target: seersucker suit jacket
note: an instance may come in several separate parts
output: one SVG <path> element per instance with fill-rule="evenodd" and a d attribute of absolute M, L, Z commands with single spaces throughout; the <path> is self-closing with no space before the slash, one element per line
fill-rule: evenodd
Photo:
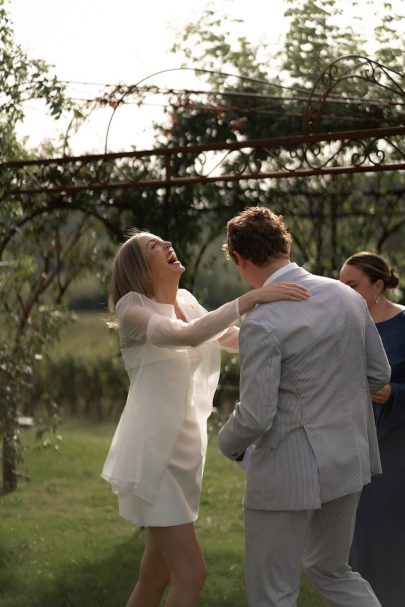
<path fill-rule="evenodd" d="M 240 401 L 219 434 L 219 447 L 226 456 L 235 459 L 251 444 L 255 443 L 248 472 L 244 501 L 244 507 L 265 510 L 295 510 L 320 508 L 323 502 L 360 491 L 381 468 L 370 395 L 389 382 L 390 368 L 381 340 L 363 298 L 352 289 L 336 280 L 314 275 L 299 267 L 287 272 L 274 281 L 295 281 L 310 289 L 310 299 L 298 302 L 282 301 L 257 306 L 247 315 L 240 332 Z"/>

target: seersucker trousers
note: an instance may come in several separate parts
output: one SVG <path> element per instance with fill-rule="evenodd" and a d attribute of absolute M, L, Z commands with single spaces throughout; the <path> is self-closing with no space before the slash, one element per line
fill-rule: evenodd
<path fill-rule="evenodd" d="M 353 535 L 355 517 L 359 496 L 358 492 L 324 503 L 319 509 L 311 510 L 281 511 L 268 511 L 245 508 L 246 553 L 246 587 L 249 607 L 294 607 L 297 603 L 300 587 L 302 565 L 307 576 L 318 591 L 328 607 L 381 607 L 368 582 L 357 573 L 352 571 L 347 562 Z"/>

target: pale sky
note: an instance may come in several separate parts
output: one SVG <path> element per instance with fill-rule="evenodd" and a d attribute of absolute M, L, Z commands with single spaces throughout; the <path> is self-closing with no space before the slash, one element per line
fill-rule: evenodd
<path fill-rule="evenodd" d="M 42 58 L 55 67 L 56 74 L 62 80 L 81 82 L 134 84 L 157 71 L 180 67 L 182 60 L 169 53 L 169 49 L 184 25 L 200 16 L 207 6 L 207 0 L 114 0 L 9 0 L 9 8 L 14 27 L 16 39 L 31 56 Z M 274 0 L 267 2 L 260 0 L 214 0 L 214 5 L 245 21 L 240 31 L 246 36 L 256 38 L 271 33 L 271 41 L 276 46 L 285 25 L 283 20 L 284 0 Z M 115 113 L 108 141 L 110 150 L 127 149 L 134 143 L 133 128 L 136 132 L 137 147 L 151 146 L 151 124 L 161 110 L 154 108 L 138 110 L 128 108 Z M 83 153 L 88 150 L 103 153 L 105 136 L 111 111 L 100 112 L 82 127 L 73 144 L 75 153 Z M 19 132 L 30 135 L 29 146 L 39 145 L 44 133 L 52 137 L 58 127 L 44 115 L 43 109 L 30 102 L 28 121 Z M 148 85 L 188 87 L 191 75 L 175 72 L 148 80 Z M 74 91 L 79 95 L 100 90 L 77 86 Z M 264 19 L 257 19 L 258 12 Z"/>
<path fill-rule="evenodd" d="M 186 23 L 197 20 L 207 6 L 207 0 L 74 0 L 9 0 L 7 6 L 13 22 L 16 41 L 28 52 L 29 56 L 43 59 L 53 66 L 58 77 L 67 81 L 113 84 L 118 83 L 133 84 L 157 71 L 179 67 L 182 60 L 169 53 L 169 49 Z M 212 6 L 242 20 L 239 32 L 254 43 L 264 40 L 276 49 L 287 27 L 283 15 L 286 5 L 284 0 L 212 0 Z M 109 137 L 109 151 L 128 149 L 134 144 L 139 149 L 150 146 L 151 123 L 161 110 L 154 108 L 139 110 L 132 108 L 128 114 L 116 112 Z M 106 132 L 110 112 L 93 118 L 82 128 L 73 145 L 73 153 L 103 152 Z M 56 125 L 47 118 L 41 108 L 30 102 L 27 122 L 20 130 L 20 135 L 29 135 L 28 145 L 35 146 L 43 139 L 65 129 L 64 125 Z M 190 76 L 184 73 L 167 74 L 150 79 L 147 83 L 161 86 L 190 87 Z M 76 95 L 83 95 L 84 91 L 90 92 L 90 87 L 77 86 L 74 90 Z M 377 8 L 384 0 L 374 0 L 373 7 Z M 368 0 L 361 0 L 366 6 Z"/>

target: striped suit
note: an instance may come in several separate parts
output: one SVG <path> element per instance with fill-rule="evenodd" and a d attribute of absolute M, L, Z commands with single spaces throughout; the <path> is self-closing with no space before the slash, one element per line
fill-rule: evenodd
<path fill-rule="evenodd" d="M 337 281 L 312 275 L 297 266 L 278 277 L 276 281 L 294 280 L 309 288 L 312 297 L 302 302 L 276 302 L 259 306 L 249 313 L 240 332 L 241 381 L 240 402 L 219 434 L 219 445 L 224 454 L 235 460 L 252 442 L 256 444 L 248 473 L 244 502 L 247 558 L 246 578 L 249 607 L 291 607 L 296 604 L 302 563 L 329 606 L 367 607 L 379 604 L 367 583 L 347 567 L 354 517 L 359 493 L 371 476 L 381 470 L 370 395 L 390 381 L 390 369 L 380 338 L 363 299 L 351 289 Z"/>

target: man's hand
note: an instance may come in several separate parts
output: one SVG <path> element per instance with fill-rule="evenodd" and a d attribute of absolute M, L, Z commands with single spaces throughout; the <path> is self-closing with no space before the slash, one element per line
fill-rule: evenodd
<path fill-rule="evenodd" d="M 390 399 L 392 391 L 390 384 L 387 384 L 381 389 L 375 393 L 372 397 L 373 402 L 377 403 L 378 404 L 386 404 L 389 399 Z"/>

